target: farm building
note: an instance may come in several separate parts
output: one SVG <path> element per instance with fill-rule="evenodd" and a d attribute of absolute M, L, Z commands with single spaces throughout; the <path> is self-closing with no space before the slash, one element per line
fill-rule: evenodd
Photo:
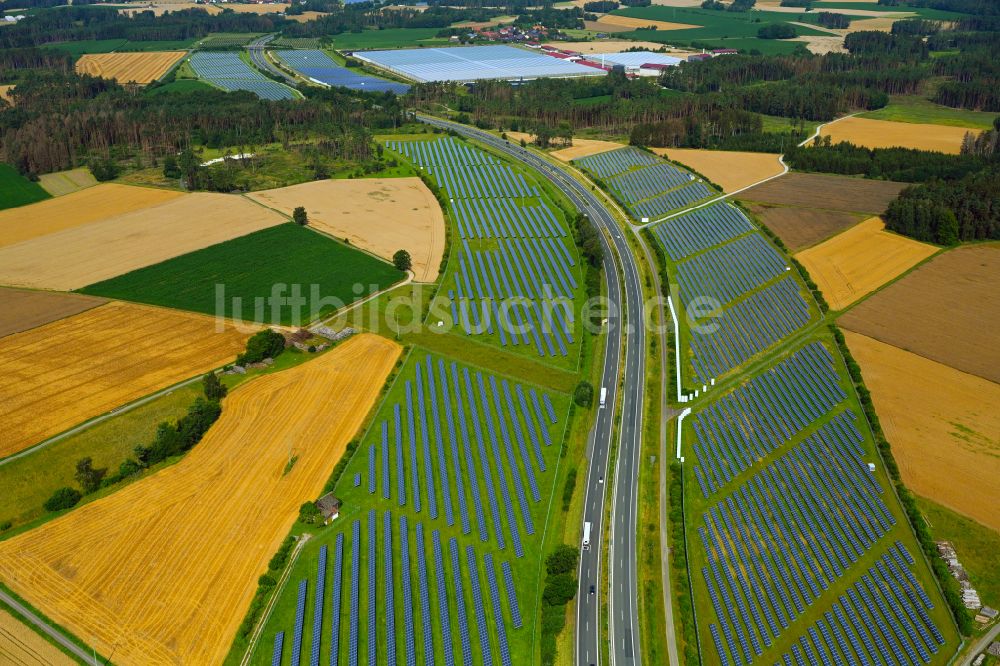
<path fill-rule="evenodd" d="M 592 56 L 591 61 L 602 67 L 608 67 L 621 66 L 627 75 L 650 76 L 659 76 L 665 68 L 678 65 L 682 60 L 676 57 L 649 51 L 636 51 L 632 52 L 624 52 L 603 54 Z"/>
<path fill-rule="evenodd" d="M 316 506 L 322 516 L 324 524 L 326 524 L 337 518 L 342 504 L 341 500 L 331 492 L 319 498 L 316 502 Z"/>

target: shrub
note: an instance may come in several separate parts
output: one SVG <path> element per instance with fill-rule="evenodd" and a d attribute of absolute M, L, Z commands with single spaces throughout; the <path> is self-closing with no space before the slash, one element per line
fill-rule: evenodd
<path fill-rule="evenodd" d="M 568 573 L 576 570 L 578 562 L 579 554 L 578 550 L 574 547 L 566 544 L 562 544 L 555 549 L 546 559 L 546 571 L 550 576 Z"/>
<path fill-rule="evenodd" d="M 544 603 L 555 606 L 563 605 L 574 598 L 577 588 L 577 582 L 574 576 L 569 573 L 560 573 L 562 574 L 551 575 L 547 578 L 543 594 L 543 599 Z"/>
<path fill-rule="evenodd" d="M 308 218 L 307 213 L 304 207 L 300 206 L 293 209 L 293 221 L 297 224 L 305 227 L 308 223 Z"/>
<path fill-rule="evenodd" d="M 9 530 L 12 526 L 12 521 L 10 520 L 7 520 L 0 522 L 0 532 L 3 532 Z"/>
<path fill-rule="evenodd" d="M 266 358 L 276 358 L 284 350 L 285 342 L 284 337 L 279 333 L 270 329 L 266 329 L 257 333 L 248 339 L 245 352 L 237 358 L 236 363 L 242 366 L 251 363 L 257 363 Z"/>
<path fill-rule="evenodd" d="M 304 502 L 300 507 L 298 520 L 304 524 L 312 525 L 320 522 L 321 517 L 321 513 L 314 502 Z"/>
<path fill-rule="evenodd" d="M 214 372 L 210 372 L 203 376 L 202 382 L 204 395 L 208 400 L 217 402 L 227 395 L 228 388 L 222 384 L 218 376 Z"/>
<path fill-rule="evenodd" d="M 82 498 L 82 494 L 74 488 L 64 487 L 55 491 L 51 497 L 43 504 L 45 511 L 54 512 L 70 508 L 76 505 Z"/>
<path fill-rule="evenodd" d="M 589 382 L 583 381 L 579 382 L 574 391 L 574 402 L 581 407 L 588 408 L 593 404 L 594 388 Z"/>
<path fill-rule="evenodd" d="M 575 484 L 577 473 L 576 467 L 574 467 L 568 470 L 564 486 L 562 502 L 563 511 L 568 511 L 575 488 Z"/>

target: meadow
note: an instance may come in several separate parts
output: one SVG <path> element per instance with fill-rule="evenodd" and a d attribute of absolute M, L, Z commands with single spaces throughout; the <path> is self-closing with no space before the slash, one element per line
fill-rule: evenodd
<path fill-rule="evenodd" d="M 448 40 L 435 37 L 440 30 L 436 28 L 391 28 L 382 30 L 369 30 L 359 33 L 347 32 L 333 36 L 331 44 L 332 49 L 341 50 L 399 48 L 419 46 L 436 46 L 448 44 Z"/>
<path fill-rule="evenodd" d="M 336 304 L 315 302 L 310 298 L 310 285 L 318 285 L 321 297 L 347 304 L 401 280 L 405 276 L 389 264 L 311 230 L 287 223 L 202 249 L 86 287 L 81 292 L 211 314 L 219 314 L 247 321 L 256 320 L 268 323 L 304 325 L 336 309 Z M 310 301 L 295 322 L 293 307 L 262 307 L 257 313 L 255 299 L 269 298 L 275 285 L 300 285 L 302 297 Z M 216 301 L 216 285 L 224 285 L 225 301 L 221 313 Z M 364 289 L 360 294 L 354 290 L 355 284 L 362 284 Z M 287 289 L 282 295 L 291 296 Z"/>
<path fill-rule="evenodd" d="M 859 117 L 877 120 L 962 127 L 983 130 L 992 128 L 995 120 L 1000 114 L 993 112 L 986 112 L 952 108 L 936 104 L 925 98 L 914 95 L 891 96 L 889 104 L 880 109 L 859 114 Z"/>
<path fill-rule="evenodd" d="M 37 183 L 30 181 L 9 165 L 0 163 L 0 210 L 17 207 L 47 199 L 50 195 Z"/>

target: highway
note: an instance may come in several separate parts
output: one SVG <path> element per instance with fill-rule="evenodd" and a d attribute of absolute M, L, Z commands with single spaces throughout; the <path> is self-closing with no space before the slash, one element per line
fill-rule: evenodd
<path fill-rule="evenodd" d="M 263 36 L 247 45 L 247 49 L 249 57 L 256 67 L 275 76 L 282 77 L 290 86 L 294 87 L 299 83 L 295 78 L 289 75 L 277 67 L 268 60 L 265 54 L 265 46 L 276 37 L 275 33 Z"/>
<path fill-rule="evenodd" d="M 601 230 L 609 304 L 607 346 L 601 384 L 608 390 L 607 408 L 599 409 L 588 449 L 590 463 L 586 482 L 583 521 L 591 523 L 590 549 L 581 551 L 576 630 L 576 665 L 600 664 L 603 645 L 609 644 L 611 663 L 616 666 L 628 666 L 641 663 L 637 610 L 636 533 L 640 439 L 642 432 L 643 393 L 645 377 L 645 352 L 644 303 L 636 260 L 621 229 L 598 197 L 566 172 L 533 153 L 482 130 L 419 114 L 420 120 L 482 142 L 533 168 L 556 186 Z M 600 603 L 603 590 L 601 553 L 604 540 L 605 499 L 612 441 L 617 434 L 617 456 L 614 467 L 611 519 L 609 534 L 608 599 L 609 635 L 603 643 L 600 620 Z M 620 424 L 614 426 L 614 407 L 620 399 L 622 411 Z M 624 378 L 619 391 L 618 380 L 622 375 L 622 361 L 624 365 Z"/>

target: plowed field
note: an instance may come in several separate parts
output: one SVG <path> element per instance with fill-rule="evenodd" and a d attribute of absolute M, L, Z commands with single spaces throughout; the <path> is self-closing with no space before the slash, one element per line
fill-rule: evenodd
<path fill-rule="evenodd" d="M 267 375 L 234 392 L 225 402 L 223 414 L 203 440 L 179 463 L 0 545 L 0 579 L 58 623 L 80 636 L 92 637 L 96 649 L 120 664 L 215 664 L 222 663 L 268 561 L 294 522 L 301 502 L 317 497 L 351 437 L 363 423 L 400 351 L 398 344 L 367 333 L 354 338 L 320 358 L 284 372 Z M 295 465 L 285 474 L 289 455 L 298 456 Z"/>
<path fill-rule="evenodd" d="M 882 214 L 888 205 L 907 184 L 890 181 L 880 181 L 832 175 L 800 173 L 790 173 L 740 193 L 739 199 L 755 202 L 874 214 Z"/>
<path fill-rule="evenodd" d="M 75 64 L 76 72 L 116 80 L 120 83 L 130 83 L 147 84 L 160 78 L 178 61 L 188 54 L 184 51 L 165 51 L 161 52 L 85 54 Z"/>
<path fill-rule="evenodd" d="M 807 268 L 811 277 L 820 288 L 832 310 L 840 310 L 876 289 L 936 252 L 936 247 L 884 231 L 884 224 L 880 218 L 871 218 L 818 245 L 794 255 Z"/>
<path fill-rule="evenodd" d="M 0 288 L 0 337 L 26 330 L 79 313 L 105 303 L 105 299 L 80 295 L 4 288 Z"/>
<path fill-rule="evenodd" d="M 850 212 L 757 204 L 753 204 L 749 207 L 753 213 L 759 216 L 765 225 L 773 232 L 779 236 L 788 248 L 794 252 L 827 239 L 856 224 L 864 218 L 860 215 Z"/>
<path fill-rule="evenodd" d="M 881 423 L 908 488 L 915 492 L 1000 531 L 1000 486 L 996 483 L 1000 470 L 1000 385 L 960 371 L 862 335 L 846 331 L 845 336 L 852 353 L 860 365 Z"/>
<path fill-rule="evenodd" d="M 209 317 L 117 302 L 113 302 L 68 318 L 0 339 L 0 457 L 8 456 L 91 418 L 163 388 L 230 362 L 243 348 L 247 335 L 234 330 L 216 331 L 216 321 Z"/>
<path fill-rule="evenodd" d="M 824 126 L 821 130 L 821 136 L 830 136 L 833 143 L 846 142 L 870 148 L 901 147 L 955 154 L 960 152 L 963 138 L 968 131 L 978 136 L 980 130 L 939 125 L 898 122 L 855 117 L 849 117 Z"/>

